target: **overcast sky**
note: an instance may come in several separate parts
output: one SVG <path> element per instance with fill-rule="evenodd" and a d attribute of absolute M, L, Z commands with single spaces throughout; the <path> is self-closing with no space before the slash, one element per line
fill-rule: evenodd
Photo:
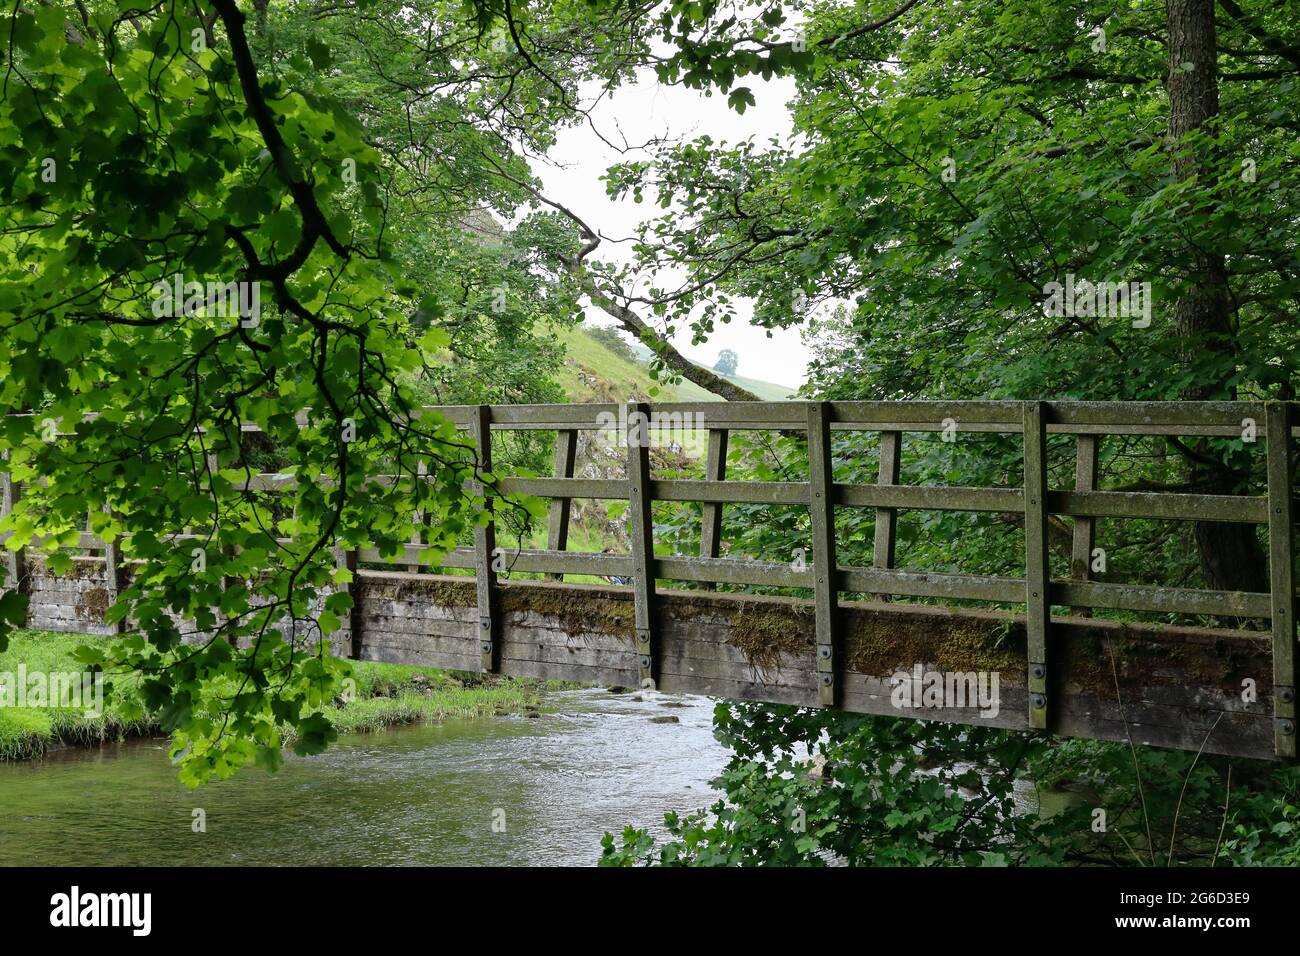
<path fill-rule="evenodd" d="M 591 114 L 595 125 L 610 142 L 639 144 L 654 136 L 690 137 L 706 133 L 716 141 L 736 142 L 752 136 L 762 146 L 774 135 L 788 140 L 790 119 L 786 104 L 794 94 L 794 82 L 781 79 L 766 83 L 755 77 L 746 79 L 758 102 L 741 116 L 727 106 L 725 97 L 677 87 L 660 87 L 651 75 L 635 85 L 625 87 L 601 102 Z M 639 222 L 652 217 L 658 206 L 652 202 L 613 201 L 607 198 L 601 176 L 610 164 L 643 157 L 643 153 L 621 155 L 604 143 L 589 124 L 564 131 L 549 156 L 553 164 L 533 163 L 549 198 L 570 208 L 593 228 L 612 238 L 631 236 Z M 718 326 L 704 346 L 691 347 L 689 331 L 679 331 L 672 342 L 682 353 L 710 367 L 723 347 L 733 348 L 740 356 L 738 374 L 794 387 L 803 384 L 808 354 L 797 330 L 771 332 L 748 324 L 748 309 L 741 307 L 736 322 Z M 595 255 L 607 261 L 627 261 L 629 244 L 615 245 L 605 241 Z M 588 308 L 588 319 L 599 324 L 613 324 L 602 311 Z M 671 289 L 676 284 L 661 276 L 660 286 Z"/>

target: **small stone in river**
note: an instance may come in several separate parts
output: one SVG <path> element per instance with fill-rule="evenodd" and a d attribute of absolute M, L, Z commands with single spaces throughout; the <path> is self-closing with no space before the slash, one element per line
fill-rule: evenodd
<path fill-rule="evenodd" d="M 629 699 L 633 702 L 643 702 L 644 698 L 640 695 L 636 695 Z"/>
<path fill-rule="evenodd" d="M 612 694 L 623 694 L 631 692 L 632 689 L 628 687 L 617 685 L 607 687 L 607 691 Z"/>
<path fill-rule="evenodd" d="M 540 712 L 534 711 L 527 711 L 524 716 L 528 719 L 538 719 L 542 716 Z"/>
<path fill-rule="evenodd" d="M 649 720 L 653 723 L 662 724 L 679 723 L 680 719 L 674 715 L 665 715 L 652 717 Z"/>

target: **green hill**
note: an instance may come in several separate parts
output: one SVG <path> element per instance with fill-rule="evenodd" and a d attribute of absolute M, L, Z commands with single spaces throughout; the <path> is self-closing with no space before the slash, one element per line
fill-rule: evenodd
<path fill-rule="evenodd" d="M 650 377 L 648 369 L 649 350 L 638 343 L 630 345 L 631 355 L 621 354 L 622 350 L 589 333 L 585 325 L 558 331 L 557 337 L 567 350 L 565 369 L 561 379 L 569 399 L 575 402 L 617 402 L 632 398 L 663 401 L 721 401 L 719 397 L 685 380 L 673 385 L 657 385 Z M 793 397 L 795 388 L 765 381 L 736 376 L 728 379 L 754 393 L 762 400 L 780 400 Z M 651 389 L 658 387 L 658 392 L 652 396 Z"/>

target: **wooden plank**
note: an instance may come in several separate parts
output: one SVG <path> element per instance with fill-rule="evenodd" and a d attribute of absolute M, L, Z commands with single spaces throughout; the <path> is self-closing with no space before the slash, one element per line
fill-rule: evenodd
<path fill-rule="evenodd" d="M 427 528 L 428 517 L 418 511 L 414 517 L 417 528 L 413 533 L 409 542 L 410 546 L 418 550 L 422 549 L 423 535 L 418 525 L 424 524 Z M 427 477 L 427 466 L 424 460 L 418 460 L 417 465 L 417 481 L 424 481 Z M 407 570 L 413 573 L 419 573 L 422 569 L 418 561 L 407 564 Z"/>
<path fill-rule="evenodd" d="M 968 419 L 973 422 L 1015 424 L 1020 423 L 1021 411 L 1017 401 L 837 401 L 830 403 L 830 418 L 832 422 L 866 426 L 872 430 L 882 423 L 903 423 L 942 427 L 943 419 L 954 418 L 963 430 Z"/>
<path fill-rule="evenodd" d="M 1066 401 L 1046 403 L 1047 417 L 1054 423 L 1067 427 L 1082 425 L 1123 426 L 1143 425 L 1167 428 L 1166 434 L 1180 434 L 1179 429 L 1186 426 L 1216 426 L 1234 429 L 1240 437 L 1242 420 L 1249 418 L 1259 422 L 1264 419 L 1263 404 L 1256 402 L 1217 401 L 1179 401 L 1157 402 Z"/>
<path fill-rule="evenodd" d="M 548 550 L 562 552 L 566 550 L 571 516 L 572 502 L 570 498 L 558 498 L 551 501 L 548 524 Z M 573 478 L 576 457 L 578 431 L 571 429 L 564 429 L 557 432 L 554 453 L 554 477 L 564 479 Z M 563 573 L 554 573 L 549 576 L 554 580 L 563 581 Z"/>
<path fill-rule="evenodd" d="M 1019 604 L 1025 599 L 1025 584 L 1023 579 L 1003 576 L 970 575 L 934 572 L 903 571 L 894 569 L 841 568 L 839 574 L 841 590 L 878 595 L 887 594 L 899 596 L 979 600 Z"/>
<path fill-rule="evenodd" d="M 1042 402 L 1027 402 L 1023 404 L 1026 585 L 1028 657 L 1029 721 L 1030 728 L 1045 729 L 1048 724 L 1047 635 L 1050 619 L 1048 527 L 1047 520 L 1047 477 L 1045 408 Z"/>
<path fill-rule="evenodd" d="M 122 567 L 121 540 L 116 538 L 110 541 L 104 541 L 103 555 L 105 564 L 105 582 L 107 593 L 107 604 L 110 608 L 117 601 L 122 589 L 123 582 Z M 124 629 L 124 620 L 108 625 L 111 633 L 121 633 Z M 106 513 L 111 515 L 111 508 L 108 504 L 101 509 Z"/>
<path fill-rule="evenodd" d="M 1095 539 L 1096 522 L 1092 516 L 1076 516 L 1074 522 L 1072 532 L 1071 580 L 1077 582 L 1087 582 L 1089 578 Z M 1096 491 L 1099 437 L 1091 435 L 1081 435 L 1076 438 L 1076 456 L 1075 489 L 1078 493 Z M 1085 616 L 1091 616 L 1091 608 L 1081 607 L 1074 611 Z"/>
<path fill-rule="evenodd" d="M 1274 746 L 1277 757 L 1294 759 L 1296 755 L 1296 692 L 1295 647 L 1296 640 L 1294 562 L 1294 506 L 1292 494 L 1293 456 L 1289 437 L 1290 403 L 1270 402 L 1266 407 L 1267 433 L 1284 437 L 1267 440 L 1267 473 L 1269 512 L 1269 549 L 1274 719 Z"/>
<path fill-rule="evenodd" d="M 890 507 L 876 507 L 873 552 L 873 567 L 877 569 L 894 569 L 896 559 L 897 509 Z M 893 486 L 898 484 L 900 475 L 902 432 L 888 431 L 880 434 L 879 460 L 877 484 L 883 486 Z M 881 600 L 891 600 L 891 594 L 880 594 Z"/>
<path fill-rule="evenodd" d="M 1088 582 L 1053 582 L 1050 586 L 1052 603 L 1078 607 L 1217 616 L 1268 618 L 1271 613 L 1270 596 L 1264 593 L 1217 591 L 1145 585 L 1135 585 Z"/>
<path fill-rule="evenodd" d="M 557 498 L 626 499 L 627 487 L 625 483 L 614 479 L 546 478 L 522 478 L 504 477 L 499 480 L 498 488 L 504 494 Z"/>
<path fill-rule="evenodd" d="M 711 582 L 741 585 L 786 587 L 812 587 L 814 574 L 806 570 L 796 570 L 789 563 L 727 558 L 673 557 L 656 558 L 654 566 L 656 577 L 682 581 Z"/>
<path fill-rule="evenodd" d="M 837 701 L 836 670 L 837 657 L 836 653 L 837 581 L 832 463 L 830 441 L 830 407 L 824 402 L 808 403 L 807 420 L 808 435 L 809 505 L 812 529 L 812 555 L 817 648 L 815 665 L 819 676 L 818 699 L 821 706 L 834 706 Z"/>
<path fill-rule="evenodd" d="M 14 550 L 4 547 L 5 559 L 5 568 L 3 585 L 6 590 L 23 590 L 27 576 L 23 549 Z M 0 474 L 0 516 L 6 516 L 12 513 L 15 505 L 21 496 L 21 484 L 13 480 L 10 473 L 4 469 Z M 0 536 L 0 547 L 9 535 Z M 8 456 L 6 451 L 3 459 L 0 459 L 0 465 L 4 464 Z"/>
<path fill-rule="evenodd" d="M 349 613 L 350 652 L 349 657 L 354 660 L 364 659 L 362 656 L 364 640 L 364 617 L 359 596 L 358 567 L 358 550 L 335 547 L 334 552 L 336 567 L 347 571 L 353 576 L 349 582 L 339 587 L 340 591 L 348 593 L 353 598 L 353 605 Z"/>
<path fill-rule="evenodd" d="M 681 501 L 715 503 L 739 503 L 805 505 L 808 499 L 808 488 L 804 482 L 755 481 L 673 480 L 654 480 L 652 488 L 655 499 L 663 501 Z"/>
<path fill-rule="evenodd" d="M 1265 498 L 1256 496 L 1210 495 L 1161 492 L 1051 491 L 1048 495 L 1048 509 L 1051 513 L 1076 516 L 1145 518 L 1176 520 L 1211 520 L 1242 523 L 1266 523 L 1268 519 L 1268 504 Z"/>
<path fill-rule="evenodd" d="M 626 431 L 624 437 L 627 455 L 629 532 L 632 563 L 632 583 L 635 604 L 634 614 L 639 681 L 642 687 L 654 687 L 657 678 L 654 609 L 655 594 L 652 501 L 652 487 L 649 456 L 650 436 L 645 426 L 648 419 L 649 407 L 647 403 L 628 402 L 626 406 Z"/>
<path fill-rule="evenodd" d="M 700 558 L 715 559 L 720 556 L 722 529 L 722 502 L 705 502 L 702 507 Z M 705 480 L 712 482 L 722 482 L 725 478 L 728 441 L 728 430 L 715 428 L 708 431 L 705 467 Z M 716 589 L 716 582 L 704 582 L 704 588 L 708 590 Z"/>
<path fill-rule="evenodd" d="M 1019 514 L 1023 509 L 1023 491 L 1015 488 L 982 488 L 943 486 L 885 485 L 852 485 L 840 484 L 835 487 L 835 502 L 841 506 L 920 510 L 970 511 Z"/>
<path fill-rule="evenodd" d="M 498 626 L 495 606 L 496 572 L 494 565 L 496 552 L 495 524 L 492 514 L 492 501 L 489 495 L 483 505 L 489 516 L 487 522 L 475 526 L 474 534 L 475 569 L 477 604 L 479 616 L 480 670 L 486 673 L 495 672 L 497 663 Z M 488 405 L 475 406 L 470 428 L 471 437 L 475 445 L 478 472 L 490 472 L 492 467 L 491 431 L 492 411 Z M 475 495 L 484 495 L 483 482 L 475 480 L 470 483 Z"/>

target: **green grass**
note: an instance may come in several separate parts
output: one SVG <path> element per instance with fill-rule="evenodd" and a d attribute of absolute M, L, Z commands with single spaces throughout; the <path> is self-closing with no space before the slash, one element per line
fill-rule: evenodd
<path fill-rule="evenodd" d="M 622 401 L 632 397 L 652 398 L 657 401 L 673 402 L 722 401 L 719 397 L 686 380 L 673 385 L 658 385 L 650 377 L 648 369 L 649 350 L 637 343 L 631 346 L 645 361 L 629 361 L 586 333 L 581 326 L 558 330 L 557 337 L 564 346 L 568 357 L 561 381 L 569 400 L 575 402 L 599 402 Z M 763 400 L 782 400 L 792 397 L 796 388 L 741 376 L 726 376 L 730 381 L 751 391 Z M 651 388 L 659 387 L 659 393 L 651 397 Z M 578 372 L 586 373 L 588 381 L 583 381 Z"/>
<path fill-rule="evenodd" d="M 543 683 L 474 674 L 457 674 L 433 668 L 353 661 L 353 678 L 356 684 L 355 700 L 323 710 L 341 733 L 371 732 L 392 725 L 505 714 L 538 705 Z M 154 719 L 128 721 L 108 702 L 101 717 L 87 717 L 82 711 L 64 708 L 0 707 L 0 760 L 33 759 L 61 745 L 86 745 L 162 732 Z M 73 655 L 77 647 L 104 641 L 102 637 L 46 632 L 14 631 L 7 651 L 0 655 L 0 674 L 15 673 L 22 662 L 29 672 L 77 672 L 83 669 Z M 128 689 L 135 679 L 118 677 L 117 684 Z"/>

